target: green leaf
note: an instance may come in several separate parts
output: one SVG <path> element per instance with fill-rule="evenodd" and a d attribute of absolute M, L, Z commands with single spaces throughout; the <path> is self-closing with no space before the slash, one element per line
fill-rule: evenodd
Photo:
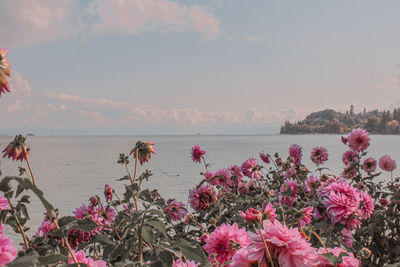
<path fill-rule="evenodd" d="M 92 237 L 91 243 L 97 243 L 95 242 L 108 245 L 111 245 L 115 247 L 115 245 L 113 241 L 114 240 L 111 240 L 108 236 L 101 234 L 97 234 L 93 239 Z"/>
<path fill-rule="evenodd" d="M 165 224 L 163 222 L 156 220 L 150 220 L 145 222 L 146 225 L 149 225 L 153 227 L 157 230 L 162 234 L 165 236 L 167 236 Z"/>
<path fill-rule="evenodd" d="M 65 216 L 61 218 L 60 218 L 58 222 L 59 227 L 61 228 L 78 220 L 78 219 L 72 216 Z"/>
<path fill-rule="evenodd" d="M 60 262 L 66 262 L 68 261 L 68 257 L 63 255 L 57 254 L 53 254 L 51 255 L 47 255 L 39 258 L 40 263 L 44 265 L 49 264 L 56 264 Z"/>
<path fill-rule="evenodd" d="M 76 226 L 73 227 L 80 230 L 81 230 L 85 232 L 89 232 L 98 227 L 100 226 L 94 222 L 94 221 L 89 218 L 85 218 L 81 220 L 79 220 L 76 222 Z"/>
<path fill-rule="evenodd" d="M 193 260 L 202 264 L 206 264 L 208 261 L 206 256 L 202 248 L 199 244 L 195 243 L 196 244 L 192 244 L 187 241 L 183 239 L 180 239 L 173 243 L 175 244 L 172 245 L 179 247 L 182 252 L 188 259 Z"/>
<path fill-rule="evenodd" d="M 129 176 L 127 175 L 119 179 L 116 179 L 116 181 L 130 180 Z"/>
<path fill-rule="evenodd" d="M 153 242 L 153 229 L 151 227 L 144 225 L 142 229 L 142 232 L 143 238 L 146 242 L 151 243 Z"/>
<path fill-rule="evenodd" d="M 34 267 L 38 266 L 39 262 L 39 257 L 37 253 L 38 252 L 33 252 L 29 254 L 21 257 L 19 257 L 12 262 L 7 264 L 8 267 Z"/>

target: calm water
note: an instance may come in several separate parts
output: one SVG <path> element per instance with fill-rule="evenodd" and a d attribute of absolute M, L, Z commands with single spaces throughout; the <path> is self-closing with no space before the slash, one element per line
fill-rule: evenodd
<path fill-rule="evenodd" d="M 61 215 L 70 215 L 73 210 L 83 202 L 87 203 L 90 196 L 97 194 L 102 197 L 105 182 L 114 187 L 121 196 L 123 192 L 123 184 L 114 180 L 122 177 L 126 174 L 123 166 L 116 163 L 120 153 L 128 154 L 138 140 L 156 142 L 155 147 L 157 154 L 153 155 L 149 163 L 139 167 L 139 172 L 147 168 L 154 173 L 149 182 L 144 184 L 145 188 L 158 188 L 161 194 L 166 198 L 176 198 L 184 202 L 187 200 L 188 190 L 201 180 L 199 173 L 204 169 L 203 165 L 192 162 L 190 155 L 191 146 L 198 144 L 206 151 L 206 159 L 213 171 L 219 168 L 225 168 L 233 164 L 240 164 L 251 156 L 258 158 L 258 153 L 263 150 L 271 154 L 277 152 L 286 158 L 288 154 L 288 148 L 291 144 L 295 143 L 303 147 L 303 163 L 311 167 L 309 157 L 311 149 L 316 146 L 325 146 L 329 153 L 329 162 L 325 165 L 331 169 L 331 173 L 336 174 L 342 170 L 341 155 L 347 148 L 341 143 L 339 135 L 306 135 L 300 136 L 275 136 L 96 136 L 74 137 L 29 137 L 27 143 L 31 148 L 30 160 L 36 177 L 37 184 L 44 192 L 46 197 L 55 207 L 59 208 Z M 384 154 L 390 154 L 396 161 L 400 162 L 400 136 L 378 136 L 372 136 L 372 143 L 369 150 L 369 156 L 377 158 Z M 30 211 L 32 231 L 27 232 L 29 236 L 33 235 L 42 220 L 44 210 L 39 202 L 33 196 Z M 26 167 L 25 163 L 17 162 L 2 158 L 1 167 L 4 175 L 18 175 L 18 166 Z M 0 137 L 1 150 L 11 141 L 13 137 Z M 130 169 L 134 168 L 131 162 Z"/>

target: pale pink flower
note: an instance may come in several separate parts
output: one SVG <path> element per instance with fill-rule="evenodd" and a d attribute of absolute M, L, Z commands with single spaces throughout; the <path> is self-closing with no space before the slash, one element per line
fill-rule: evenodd
<path fill-rule="evenodd" d="M 212 262 L 219 263 L 219 267 L 226 262 L 232 260 L 233 255 L 235 254 L 237 250 L 243 247 L 246 247 L 250 240 L 247 233 L 245 228 L 239 228 L 236 222 L 233 225 L 223 224 L 216 228 L 206 240 L 206 243 L 203 247 L 205 251 L 209 254 L 209 260 Z M 230 266 L 229 264 L 224 266 Z"/>
<path fill-rule="evenodd" d="M 328 155 L 329 155 L 326 148 L 322 147 L 316 147 L 312 149 L 311 154 L 311 159 L 316 165 L 320 165 L 324 163 L 324 162 L 328 160 Z"/>
<path fill-rule="evenodd" d="M 300 228 L 306 225 L 311 223 L 312 221 L 313 212 L 313 208 L 312 205 L 301 210 L 302 216 L 299 221 L 299 228 Z"/>
<path fill-rule="evenodd" d="M 302 236 L 297 228 L 289 228 L 285 225 L 283 225 L 276 219 L 273 223 L 269 220 L 263 220 L 263 228 L 261 231 L 262 236 L 258 233 L 249 232 L 249 236 L 251 241 L 247 248 L 249 252 L 248 260 L 256 261 L 260 264 L 266 264 L 267 256 L 265 250 L 264 239 L 266 243 L 271 256 L 278 260 L 280 266 L 291 267 L 304 267 L 311 266 L 315 259 L 316 255 L 316 249 L 311 246 Z"/>
<path fill-rule="evenodd" d="M 341 234 L 343 242 L 345 243 L 347 247 L 351 248 L 353 244 L 353 235 L 351 230 L 344 228 L 342 233 Z"/>
<path fill-rule="evenodd" d="M 368 194 L 363 191 L 361 191 L 361 202 L 362 206 L 360 210 L 359 209 L 359 215 L 361 220 L 369 218 L 372 214 L 374 210 L 374 202 L 369 194 Z"/>
<path fill-rule="evenodd" d="M 0 96 L 1 98 L 1 94 L 7 92 L 5 91 L 10 92 L 9 87 L 8 78 L 6 78 L 10 76 L 10 68 L 11 66 L 6 56 L 8 53 L 8 49 L 0 48 Z"/>
<path fill-rule="evenodd" d="M 365 159 L 363 162 L 363 167 L 364 171 L 368 173 L 375 172 L 377 164 L 377 161 L 374 159 L 370 157 L 370 158 Z"/>
<path fill-rule="evenodd" d="M 262 175 L 259 171 L 261 170 L 261 167 L 254 158 L 249 158 L 248 160 L 242 163 L 241 168 L 243 174 L 249 177 L 257 179 L 262 179 Z"/>
<path fill-rule="evenodd" d="M 199 188 L 196 187 L 191 190 L 190 190 L 189 194 L 190 202 L 191 207 L 196 211 L 204 211 L 210 208 L 211 204 L 213 204 L 216 200 L 217 195 L 213 187 L 210 186 L 206 184 L 202 184 Z"/>
<path fill-rule="evenodd" d="M 357 152 L 361 152 L 365 150 L 369 147 L 370 143 L 370 139 L 369 134 L 366 130 L 359 128 L 355 129 L 349 134 L 348 139 L 348 144 L 349 148 Z"/>
<path fill-rule="evenodd" d="M 195 261 L 186 260 L 186 262 L 181 259 L 177 259 L 179 260 L 174 261 L 176 260 L 173 261 L 172 267 L 197 267 L 201 264 L 195 262 Z"/>
<path fill-rule="evenodd" d="M 13 244 L 13 240 L 7 236 L 3 233 L 1 233 L 0 236 L 0 266 L 3 266 L 11 262 L 16 258 L 17 254 L 17 250 L 15 246 Z M 3 225 L 2 228 L 3 230 Z"/>
<path fill-rule="evenodd" d="M 257 261 L 250 261 L 248 258 L 249 251 L 247 249 L 243 248 L 242 248 L 236 252 L 232 259 L 232 264 L 231 262 L 230 267 L 250 267 L 254 266 L 261 267 L 268 267 L 268 265 L 257 265 Z"/>
<path fill-rule="evenodd" d="M 264 215 L 266 220 L 267 219 L 271 220 L 271 222 L 273 222 L 277 216 L 276 211 L 276 210 L 273 205 L 272 205 L 270 201 L 266 206 L 264 210 Z"/>
<path fill-rule="evenodd" d="M 292 206 L 297 198 L 298 191 L 297 190 L 298 185 L 295 179 L 287 179 L 284 184 L 281 185 L 280 192 L 283 194 L 281 194 L 278 196 L 279 202 L 285 205 Z M 283 193 L 289 191 L 291 195 L 287 196 L 284 194 Z"/>
<path fill-rule="evenodd" d="M 252 223 L 257 223 L 262 221 L 263 214 L 261 210 L 257 210 L 253 208 L 251 208 L 247 210 L 246 209 L 245 213 L 241 211 L 239 211 L 240 216 L 247 222 Z"/>
<path fill-rule="evenodd" d="M 99 260 L 95 260 L 90 257 L 86 257 L 85 252 L 82 250 L 80 250 L 74 253 L 79 263 L 83 263 L 87 265 L 89 267 L 107 267 L 107 263 L 105 261 Z M 68 263 L 71 264 L 75 263 L 75 262 L 70 254 L 69 253 Z"/>
<path fill-rule="evenodd" d="M 186 215 L 186 210 L 185 206 L 182 202 L 175 200 L 169 199 L 166 204 L 165 208 L 164 209 L 164 214 L 165 214 L 167 218 L 169 218 L 174 221 L 180 220 L 184 218 Z"/>
<path fill-rule="evenodd" d="M 201 163 L 201 159 L 202 159 L 206 152 L 204 150 L 200 149 L 200 146 L 198 145 L 196 145 L 192 147 L 192 160 L 195 162 Z"/>
<path fill-rule="evenodd" d="M 268 164 L 270 163 L 270 159 L 264 152 L 260 152 L 259 155 L 261 159 L 264 163 Z"/>
<path fill-rule="evenodd" d="M 354 162 L 359 162 L 360 158 L 359 159 L 358 153 L 352 150 L 349 150 L 343 153 L 342 158 L 343 163 L 347 166 L 353 163 Z"/>
<path fill-rule="evenodd" d="M 7 198 L 6 198 L 2 195 L 0 195 L 0 210 L 10 210 L 9 204 Z"/>
<path fill-rule="evenodd" d="M 394 170 L 397 166 L 395 160 L 394 160 L 388 155 L 383 155 L 379 160 L 379 166 L 382 170 L 390 172 Z"/>
<path fill-rule="evenodd" d="M 290 146 L 289 150 L 289 154 L 290 156 L 293 160 L 293 164 L 297 165 L 301 163 L 302 153 L 302 148 L 299 146 L 295 144 L 294 144 Z"/>
<path fill-rule="evenodd" d="M 107 202 L 112 201 L 113 195 L 113 191 L 112 187 L 108 184 L 105 184 L 105 187 L 104 192 L 105 198 Z"/>
<path fill-rule="evenodd" d="M 341 253 L 345 253 L 349 255 L 350 256 L 343 256 L 343 262 L 337 264 L 337 267 L 356 267 L 360 266 L 360 261 L 354 257 L 354 254 L 343 249 L 338 247 L 333 248 L 328 248 L 328 252 L 324 248 L 320 247 L 318 251 L 319 256 L 318 257 L 319 264 L 315 266 L 318 267 L 331 267 L 335 266 L 329 262 L 321 255 L 326 253 L 333 253 L 338 258 Z"/>

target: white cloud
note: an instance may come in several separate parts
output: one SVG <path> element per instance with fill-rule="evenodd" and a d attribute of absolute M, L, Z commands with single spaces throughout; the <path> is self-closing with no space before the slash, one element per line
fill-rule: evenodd
<path fill-rule="evenodd" d="M 244 35 L 244 40 L 249 43 L 258 44 L 263 42 L 264 41 L 262 37 L 257 35 L 252 35 L 246 34 L 248 35 Z"/>
<path fill-rule="evenodd" d="M 111 33 L 120 33 L 130 35 L 154 30 L 182 32 L 195 32 L 203 34 L 209 39 L 216 39 L 220 36 L 219 21 L 214 15 L 198 5 L 184 5 L 174 1 L 166 0 L 91 0 L 86 8 L 81 6 L 79 0 L 32 0 L 16 1 L 0 0 L 0 36 L 2 36 L 2 45 L 7 47 L 14 46 L 24 46 L 57 40 L 66 40 Z"/>

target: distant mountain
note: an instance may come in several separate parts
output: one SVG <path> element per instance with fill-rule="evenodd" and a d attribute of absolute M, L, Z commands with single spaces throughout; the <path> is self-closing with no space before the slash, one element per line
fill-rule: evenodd
<path fill-rule="evenodd" d="M 364 112 L 357 114 L 354 113 L 354 106 L 351 106 L 349 111 L 344 113 L 338 112 L 332 109 L 327 109 L 309 114 L 304 120 L 298 122 L 292 123 L 288 121 L 281 127 L 280 134 L 345 134 L 356 128 L 363 128 L 374 134 L 400 134 L 400 108 L 394 109 L 392 112 L 388 111 L 380 111 L 376 110 L 368 111 L 364 108 Z"/>

